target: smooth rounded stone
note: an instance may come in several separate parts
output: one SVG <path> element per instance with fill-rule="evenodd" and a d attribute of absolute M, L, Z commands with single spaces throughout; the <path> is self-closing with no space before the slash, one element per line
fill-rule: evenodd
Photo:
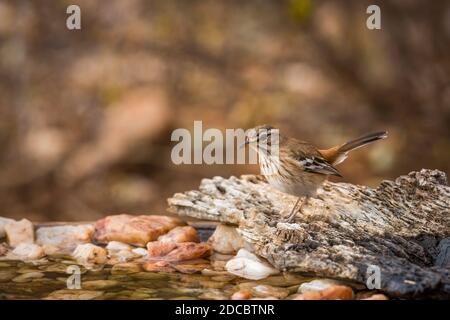
<path fill-rule="evenodd" d="M 247 300 L 252 298 L 253 296 L 252 292 L 249 290 L 247 290 L 243 289 L 245 290 L 240 290 L 232 294 L 234 295 L 231 296 L 231 300 Z"/>
<path fill-rule="evenodd" d="M 176 271 L 169 262 L 165 261 L 148 261 L 143 264 L 144 271 L 145 270 L 149 272 L 163 272 L 167 273 L 174 272 Z"/>
<path fill-rule="evenodd" d="M 166 255 L 177 247 L 176 243 L 165 243 L 157 241 L 154 241 L 147 243 L 146 248 L 147 246 L 147 253 L 149 257 L 162 257 Z"/>
<path fill-rule="evenodd" d="M 45 296 L 44 300 L 91 300 L 99 298 L 103 295 L 102 291 L 79 290 L 61 289 L 63 290 L 58 290 L 51 293 L 46 297 Z"/>
<path fill-rule="evenodd" d="M 303 283 L 299 286 L 298 293 L 304 293 L 310 291 L 318 291 L 326 289 L 332 287 L 340 285 L 342 285 L 342 282 L 336 280 L 330 279 L 316 279 L 311 281 Z"/>
<path fill-rule="evenodd" d="M 297 294 L 294 298 L 294 300 L 352 300 L 354 296 L 352 288 L 345 286 L 334 286 L 318 291 L 307 291 L 301 294 Z"/>
<path fill-rule="evenodd" d="M 116 287 L 121 284 L 120 283 L 119 281 L 113 280 L 94 280 L 90 281 L 83 281 L 81 284 L 82 288 L 88 290 L 102 290 L 114 287 Z"/>
<path fill-rule="evenodd" d="M 227 254 L 234 254 L 240 249 L 244 247 L 244 242 L 242 238 L 238 233 L 235 227 L 228 226 L 223 224 L 219 224 L 216 228 L 213 234 L 208 241 L 211 245 L 213 250 L 220 253 Z"/>
<path fill-rule="evenodd" d="M 41 227 L 36 230 L 36 243 L 44 247 L 46 254 L 68 253 L 72 252 L 79 244 L 90 243 L 95 230 L 93 225 L 87 224 L 85 225 L 67 225 L 59 226 Z"/>
<path fill-rule="evenodd" d="M 97 264 L 102 264 L 106 263 L 107 259 L 107 251 L 103 248 L 89 243 L 87 244 L 82 244 L 78 245 L 72 254 L 73 258 L 79 263 L 89 269 L 90 268 Z"/>
<path fill-rule="evenodd" d="M 121 263 L 133 260 L 134 259 L 140 256 L 132 252 L 133 248 L 133 247 L 125 243 L 120 242 L 116 241 L 110 241 L 106 247 L 107 252 L 110 259 L 107 264 L 112 264 Z"/>
<path fill-rule="evenodd" d="M 8 242 L 11 247 L 15 247 L 22 243 L 26 243 L 31 244 L 34 242 L 34 228 L 32 222 L 26 219 L 23 219 L 19 221 L 14 221 L 7 223 L 4 227 L 5 234 Z"/>
<path fill-rule="evenodd" d="M 7 282 L 14 278 L 16 276 L 16 272 L 11 270 L 1 270 L 0 273 L 0 282 Z"/>
<path fill-rule="evenodd" d="M 44 273 L 35 271 L 36 272 L 31 272 L 22 274 L 12 279 L 13 282 L 22 283 L 29 282 L 33 279 L 37 278 L 41 278 L 45 276 L 45 274 Z"/>
<path fill-rule="evenodd" d="M 130 274 L 137 273 L 141 271 L 141 267 L 136 263 L 121 263 L 114 265 L 111 269 L 111 274 L 115 275 L 118 274 Z"/>
<path fill-rule="evenodd" d="M 22 260 L 26 261 L 29 260 L 35 260 L 40 259 L 45 256 L 45 252 L 43 248 L 41 246 L 31 243 L 20 243 L 15 247 L 13 251 L 10 252 L 8 256 Z"/>
<path fill-rule="evenodd" d="M 278 299 L 282 299 L 286 298 L 289 294 L 289 290 L 285 288 L 276 287 L 267 285 L 258 285 L 252 288 L 252 293 L 257 297 L 274 297 Z"/>
<path fill-rule="evenodd" d="M 199 299 L 210 300 L 228 300 L 229 298 L 229 296 L 225 295 L 221 290 L 211 289 L 213 290 L 209 290 L 198 296 Z"/>
<path fill-rule="evenodd" d="M 168 232 L 175 227 L 185 225 L 183 221 L 178 218 L 158 215 L 144 215 L 136 216 L 125 214 L 121 214 L 106 217 L 97 221 L 95 225 L 96 232 L 95 235 L 95 239 L 101 243 L 106 243 L 112 241 L 117 241 L 142 247 L 146 245 L 148 242 L 156 240 L 160 236 Z"/>
<path fill-rule="evenodd" d="M 131 251 L 135 254 L 139 256 L 145 257 L 148 256 L 148 251 L 146 249 L 142 248 L 135 248 Z"/>
<path fill-rule="evenodd" d="M 129 275 L 133 278 L 143 280 L 165 280 L 170 278 L 169 274 L 165 273 L 161 273 L 145 272 L 139 272 Z"/>
<path fill-rule="evenodd" d="M 159 237 L 158 236 L 158 241 L 164 243 L 172 243 L 193 242 L 199 242 L 199 238 L 197 234 L 197 232 L 194 227 L 188 226 L 179 226 L 171 230 L 166 234 Z"/>
<path fill-rule="evenodd" d="M 232 259 L 227 262 L 225 267 L 228 272 L 246 279 L 257 280 L 263 279 L 271 275 L 278 274 L 279 271 L 263 260 L 245 249 L 240 249 L 236 257 Z"/>
<path fill-rule="evenodd" d="M 389 300 L 389 298 L 383 294 L 375 294 L 366 298 L 360 300 Z"/>
<path fill-rule="evenodd" d="M 112 253 L 108 253 L 109 258 L 107 262 L 108 265 L 114 265 L 116 264 L 128 262 L 134 260 L 139 257 L 134 253 L 132 251 L 128 251 L 122 250 L 124 251 L 120 251 Z"/>

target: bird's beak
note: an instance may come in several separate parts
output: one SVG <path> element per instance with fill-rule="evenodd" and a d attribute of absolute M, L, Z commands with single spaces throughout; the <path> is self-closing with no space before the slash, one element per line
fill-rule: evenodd
<path fill-rule="evenodd" d="M 248 143 L 249 145 L 249 138 L 247 137 L 245 137 L 245 142 L 240 145 L 239 147 L 240 149 L 244 148 Z"/>

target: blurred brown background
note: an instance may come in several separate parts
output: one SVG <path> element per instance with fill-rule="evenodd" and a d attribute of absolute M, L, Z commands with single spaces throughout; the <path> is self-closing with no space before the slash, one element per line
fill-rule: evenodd
<path fill-rule="evenodd" d="M 0 0 L 0 215 L 15 218 L 25 217 L 36 221 L 53 220 L 92 220 L 109 213 L 163 213 L 166 207 L 166 198 L 176 192 L 196 188 L 202 178 L 217 175 L 227 176 L 258 172 L 255 166 L 224 165 L 220 166 L 186 165 L 174 166 L 170 159 L 172 129 L 183 127 L 192 129 L 194 120 L 202 120 L 204 128 L 248 128 L 257 124 L 269 123 L 280 127 L 282 132 L 326 147 L 374 130 L 387 129 L 391 133 L 389 139 L 353 154 L 340 168 L 345 181 L 376 186 L 380 181 L 423 168 L 437 168 L 449 173 L 450 164 L 450 1 L 360 1 L 263 0 L 234 1 L 198 0 L 194 1 L 98 0 L 56 1 Z M 82 12 L 82 31 L 66 30 L 66 9 L 69 4 L 79 4 Z M 366 7 L 377 3 L 381 8 L 382 30 L 366 29 Z"/>

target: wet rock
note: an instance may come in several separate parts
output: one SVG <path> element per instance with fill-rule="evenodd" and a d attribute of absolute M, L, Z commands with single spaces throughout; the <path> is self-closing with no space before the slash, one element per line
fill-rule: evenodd
<path fill-rule="evenodd" d="M 83 281 L 82 284 L 82 288 L 88 290 L 102 290 L 111 288 L 120 285 L 120 282 L 115 280 L 94 280 L 90 281 Z"/>
<path fill-rule="evenodd" d="M 76 290 L 65 289 L 61 290 L 58 290 L 53 292 L 46 297 L 45 300 L 89 300 L 96 299 L 102 296 L 104 292 L 100 291 L 82 290 Z"/>
<path fill-rule="evenodd" d="M 330 279 L 317 279 L 312 281 L 303 283 L 300 286 L 298 290 L 299 293 L 304 293 L 308 291 L 318 291 L 326 289 L 335 286 L 342 285 L 342 282 L 336 280 Z"/>
<path fill-rule="evenodd" d="M 158 236 L 158 241 L 164 243 L 170 243 L 193 242 L 199 242 L 199 238 L 198 237 L 197 232 L 193 227 L 189 226 L 179 226 L 181 227 L 176 227 L 168 232 L 168 233 L 159 237 Z"/>
<path fill-rule="evenodd" d="M 208 268 L 201 271 L 202 275 L 207 276 L 224 276 L 231 275 L 226 271 L 221 271 L 213 270 Z"/>
<path fill-rule="evenodd" d="M 127 251 L 131 251 L 133 247 L 125 243 L 116 241 L 110 241 L 105 248 L 109 252 Z"/>
<path fill-rule="evenodd" d="M 294 297 L 294 300 L 349 300 L 353 299 L 353 291 L 350 287 L 346 286 L 334 286 L 318 291 L 309 291 L 299 294 Z"/>
<path fill-rule="evenodd" d="M 235 227 L 228 226 L 223 224 L 219 224 L 213 234 L 208 241 L 211 245 L 213 250 L 220 253 L 225 254 L 236 254 L 236 252 L 244 246 L 244 243 L 241 236 L 237 232 Z"/>
<path fill-rule="evenodd" d="M 5 230 L 5 226 L 10 223 L 15 222 L 15 220 L 7 218 L 1 217 L 0 218 L 0 239 L 6 236 Z"/>
<path fill-rule="evenodd" d="M 16 272 L 15 272 L 11 270 L 0 270 L 0 282 L 7 282 L 14 278 L 16 276 Z"/>
<path fill-rule="evenodd" d="M 149 272 L 173 272 L 177 271 L 173 268 L 169 262 L 165 261 L 149 261 L 145 263 L 144 262 L 143 267 L 144 269 Z"/>
<path fill-rule="evenodd" d="M 230 282 L 237 278 L 236 276 L 229 274 L 227 275 L 215 276 L 211 277 L 211 280 L 215 281 L 226 282 Z"/>
<path fill-rule="evenodd" d="M 205 269 L 209 267 L 210 267 L 209 261 L 204 259 L 193 259 L 195 260 L 190 260 L 184 261 L 180 263 L 174 264 L 172 264 L 172 267 L 177 271 L 182 273 L 189 274 L 200 272 Z"/>
<path fill-rule="evenodd" d="M 176 248 L 163 257 L 167 261 L 178 261 L 189 260 L 199 258 L 208 257 L 211 252 L 211 248 L 209 244 L 205 243 L 200 243 L 187 242 L 183 243 L 178 243 Z"/>
<path fill-rule="evenodd" d="M 136 263 L 118 263 L 120 264 L 115 264 L 111 269 L 111 274 L 115 275 L 120 274 L 128 274 L 137 273 L 141 271 L 141 270 L 140 266 Z"/>
<path fill-rule="evenodd" d="M 228 272 L 247 279 L 256 280 L 263 279 L 271 275 L 277 274 L 280 272 L 274 268 L 268 263 L 264 261 L 260 258 L 244 249 L 240 249 L 237 255 L 226 263 L 225 268 Z"/>
<path fill-rule="evenodd" d="M 162 243 L 158 241 L 154 242 L 151 242 L 147 244 L 149 258 L 173 262 L 180 261 L 189 260 L 206 257 L 210 255 L 211 251 L 210 245 L 206 243 L 196 243 L 192 242 L 176 243 Z"/>
<path fill-rule="evenodd" d="M 247 300 L 252 298 L 253 296 L 251 291 L 249 290 L 240 290 L 236 292 L 231 296 L 231 300 Z"/>
<path fill-rule="evenodd" d="M 133 247 L 127 244 L 120 242 L 114 241 L 110 241 L 106 247 L 107 253 L 108 251 L 108 256 L 110 259 L 108 263 L 113 264 L 125 262 L 132 260 L 140 256 L 136 254 L 132 251 Z"/>
<path fill-rule="evenodd" d="M 208 300 L 226 300 L 230 297 L 226 295 L 220 290 L 216 289 L 212 289 L 205 292 L 198 296 L 198 298 Z"/>
<path fill-rule="evenodd" d="M 64 226 L 43 227 L 36 229 L 36 243 L 44 247 L 45 252 L 50 255 L 61 253 L 71 253 L 79 244 L 90 243 L 95 230 L 93 225 L 66 225 Z"/>
<path fill-rule="evenodd" d="M 169 278 L 168 274 L 164 273 L 160 273 L 144 272 L 138 272 L 140 273 L 131 274 L 130 276 L 135 279 L 142 280 L 166 280 Z"/>
<path fill-rule="evenodd" d="M 275 275 L 256 281 L 260 284 L 270 285 L 274 286 L 283 287 L 289 287 L 293 286 L 298 285 L 305 281 L 305 278 L 291 273 L 285 273 L 281 275 Z"/>
<path fill-rule="evenodd" d="M 148 256 L 151 257 L 161 257 L 166 255 L 177 247 L 178 246 L 174 243 L 163 243 L 158 241 L 155 241 L 147 243 Z"/>
<path fill-rule="evenodd" d="M 285 288 L 281 288 L 267 285 L 258 285 L 254 287 L 253 286 L 252 293 L 257 297 L 274 297 L 278 299 L 282 299 L 286 298 L 289 294 L 289 290 Z"/>
<path fill-rule="evenodd" d="M 226 263 L 233 258 L 234 258 L 234 255 L 227 255 L 218 253 L 214 251 L 213 251 L 210 257 L 210 262 L 213 269 L 217 271 L 221 271 L 225 270 Z"/>
<path fill-rule="evenodd" d="M 7 256 L 12 259 L 25 260 L 36 260 L 41 258 L 45 256 L 45 254 L 44 250 L 41 246 L 31 243 L 22 243 L 18 245 L 17 245 L 15 249 Z"/>
<path fill-rule="evenodd" d="M 4 228 L 8 242 L 11 247 L 15 247 L 22 243 L 34 243 L 34 229 L 33 225 L 28 219 L 23 219 L 19 221 L 15 221 L 5 224 Z"/>
<path fill-rule="evenodd" d="M 374 294 L 366 298 L 360 300 L 389 300 L 388 297 L 382 294 Z"/>
<path fill-rule="evenodd" d="M 87 267 L 90 267 L 97 264 L 102 264 L 106 263 L 107 259 L 107 252 L 104 248 L 88 243 L 90 244 L 82 244 L 78 245 L 72 254 L 73 258 L 79 263 Z"/>
<path fill-rule="evenodd" d="M 147 250 L 143 248 L 134 248 L 132 251 L 135 255 L 144 257 L 148 256 L 148 250 Z"/>
<path fill-rule="evenodd" d="M 13 282 L 22 283 L 29 282 L 33 279 L 39 278 L 43 278 L 45 275 L 44 273 L 35 271 L 33 272 L 25 273 L 18 276 L 12 279 Z"/>
<path fill-rule="evenodd" d="M 166 233 L 176 227 L 184 224 L 180 219 L 173 217 L 151 215 L 153 216 L 147 216 L 143 215 L 139 216 L 135 216 L 124 214 L 119 215 L 108 216 L 96 222 L 95 227 L 96 231 L 95 238 L 98 242 L 105 243 L 112 241 L 118 241 L 138 246 L 144 246 L 150 241 L 154 241 L 160 236 Z"/>

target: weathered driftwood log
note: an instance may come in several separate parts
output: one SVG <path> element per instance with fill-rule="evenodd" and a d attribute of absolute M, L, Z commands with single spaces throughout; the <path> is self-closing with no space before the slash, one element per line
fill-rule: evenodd
<path fill-rule="evenodd" d="M 204 179 L 201 183 L 199 190 L 176 194 L 168 200 L 169 210 L 181 215 L 239 225 L 238 231 L 248 243 L 252 244 L 257 254 L 265 258 L 280 270 L 313 274 L 330 277 L 352 280 L 366 284 L 369 276 L 379 268 L 381 272 L 381 289 L 395 296 L 419 296 L 436 294 L 441 297 L 450 296 L 449 248 L 450 226 L 450 189 L 447 185 L 446 175 L 441 171 L 424 169 L 398 178 L 394 181 L 384 181 L 376 189 L 344 183 L 327 182 L 317 196 L 304 207 L 303 214 L 298 214 L 294 223 L 282 222 L 295 202 L 295 198 L 272 189 L 261 177 L 256 176 Z M 376 285 L 376 278 L 370 278 L 369 282 Z"/>

